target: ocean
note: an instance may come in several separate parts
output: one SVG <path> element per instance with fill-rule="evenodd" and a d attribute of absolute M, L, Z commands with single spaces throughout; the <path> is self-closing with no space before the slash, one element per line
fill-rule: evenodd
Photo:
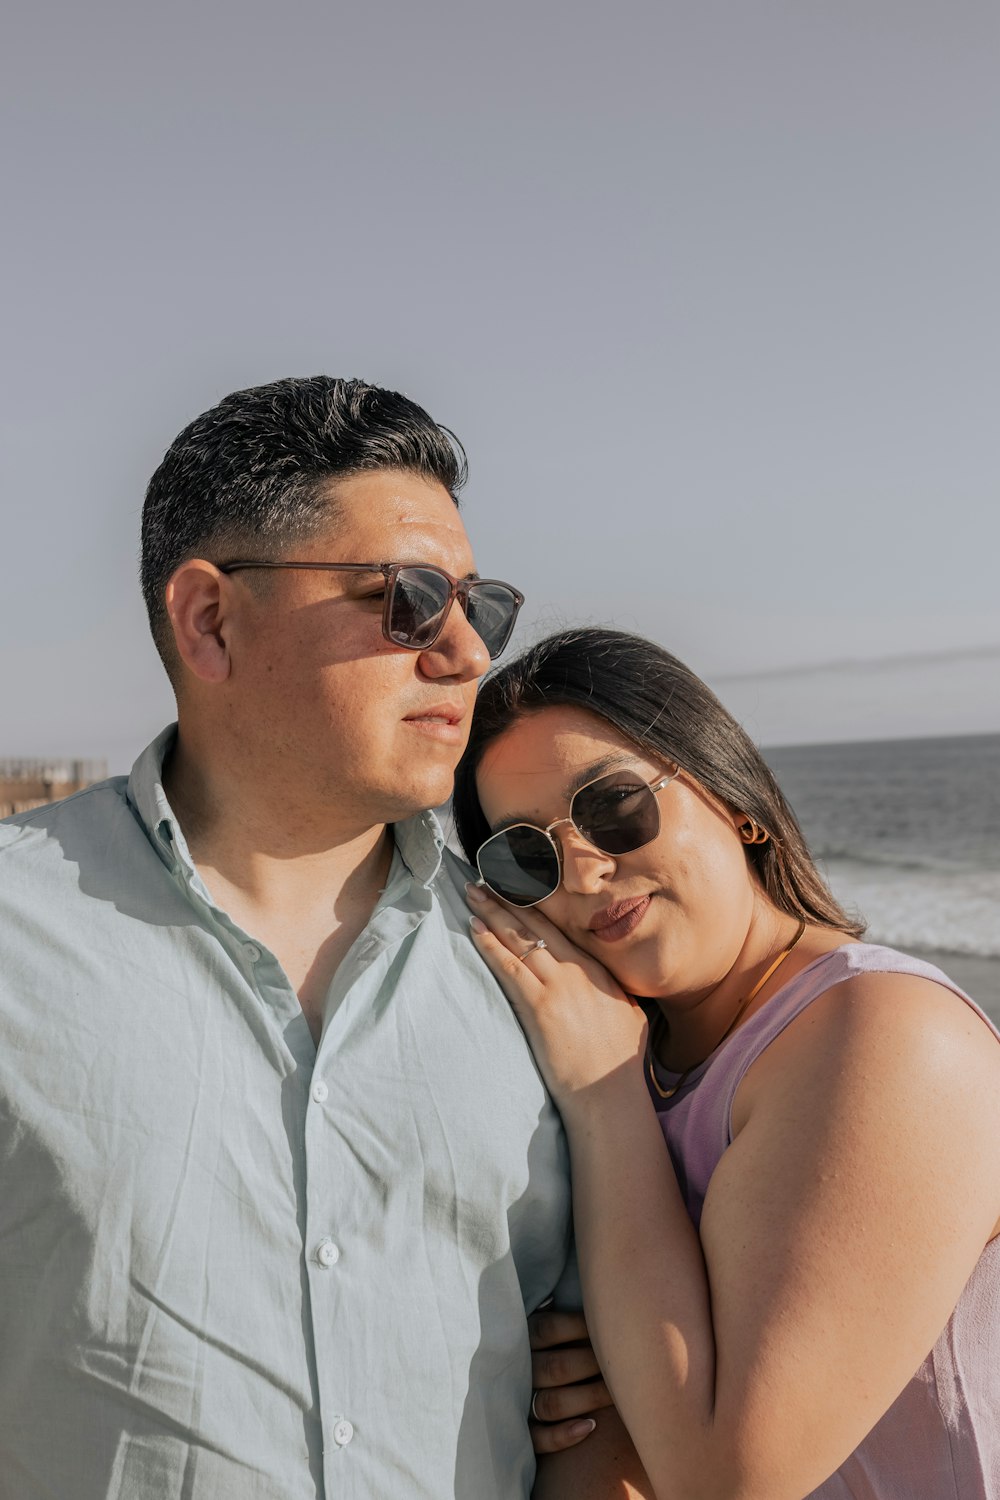
<path fill-rule="evenodd" d="M 1000 1023 L 1000 735 L 988 735 L 773 748 L 763 752 L 799 819 L 812 852 L 841 903 L 863 915 L 870 927 L 866 937 L 931 959 Z"/>

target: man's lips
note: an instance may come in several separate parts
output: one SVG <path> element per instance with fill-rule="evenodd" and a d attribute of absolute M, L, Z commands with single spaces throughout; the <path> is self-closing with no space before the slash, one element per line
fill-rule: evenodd
<path fill-rule="evenodd" d="M 597 913 L 588 924 L 590 932 L 601 941 L 616 941 L 629 935 L 641 922 L 651 902 L 651 896 L 648 895 L 617 903 Z"/>
<path fill-rule="evenodd" d="M 464 747 L 467 733 L 463 725 L 468 713 L 464 706 L 451 703 L 433 704 L 406 715 L 403 722 L 428 738 L 439 741 L 443 744 Z"/>
<path fill-rule="evenodd" d="M 432 705 L 413 711 L 405 716 L 405 722 L 416 723 L 431 722 L 455 725 L 459 724 L 465 719 L 467 712 L 465 706 L 449 703 Z"/>

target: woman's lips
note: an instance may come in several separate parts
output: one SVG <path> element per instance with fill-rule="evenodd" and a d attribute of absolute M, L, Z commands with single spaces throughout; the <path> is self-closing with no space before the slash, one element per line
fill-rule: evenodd
<path fill-rule="evenodd" d="M 633 900 L 619 903 L 597 914 L 590 923 L 590 932 L 602 942 L 613 942 L 628 936 L 641 922 L 651 902 L 651 897 L 647 895 Z"/>

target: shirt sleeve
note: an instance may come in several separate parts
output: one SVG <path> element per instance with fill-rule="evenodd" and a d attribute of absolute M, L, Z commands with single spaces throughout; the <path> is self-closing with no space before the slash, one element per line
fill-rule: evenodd
<path fill-rule="evenodd" d="M 578 1262 L 574 1237 L 570 1241 L 566 1262 L 552 1294 L 553 1305 L 564 1310 L 582 1310 L 583 1302 Z"/>

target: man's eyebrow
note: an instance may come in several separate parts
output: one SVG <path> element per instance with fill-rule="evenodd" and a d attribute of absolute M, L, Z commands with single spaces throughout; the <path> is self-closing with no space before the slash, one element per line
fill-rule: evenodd
<path fill-rule="evenodd" d="M 358 580 L 353 587 L 360 589 L 368 586 L 374 576 L 381 576 L 380 569 L 390 563 L 409 568 L 433 567 L 441 571 L 447 571 L 422 559 L 409 560 L 401 558 L 394 558 L 367 568 L 359 567 L 356 572 L 343 574 L 345 578 Z M 471 582 L 480 581 L 481 575 L 474 571 L 460 577 L 458 582 Z M 349 591 L 352 585 L 349 581 L 344 590 Z"/>
<path fill-rule="evenodd" d="M 396 565 L 409 568 L 432 568 L 440 572 L 451 573 L 440 565 L 431 563 L 422 557 L 407 558 L 398 556 L 378 562 L 370 569 L 358 569 L 358 573 L 376 571 L 385 566 Z M 458 577 L 458 582 L 470 582 L 479 581 L 482 575 L 477 571 L 472 571 Z"/>
<path fill-rule="evenodd" d="M 630 765 L 641 753 L 637 750 L 630 752 L 623 750 L 610 753 L 589 764 L 578 772 L 564 785 L 563 793 L 568 815 L 568 807 L 573 795 L 582 787 L 610 772 Z M 496 834 L 518 824 L 529 824 L 536 827 L 543 826 L 534 822 L 533 815 L 514 813 L 491 828 L 491 832 Z"/>

